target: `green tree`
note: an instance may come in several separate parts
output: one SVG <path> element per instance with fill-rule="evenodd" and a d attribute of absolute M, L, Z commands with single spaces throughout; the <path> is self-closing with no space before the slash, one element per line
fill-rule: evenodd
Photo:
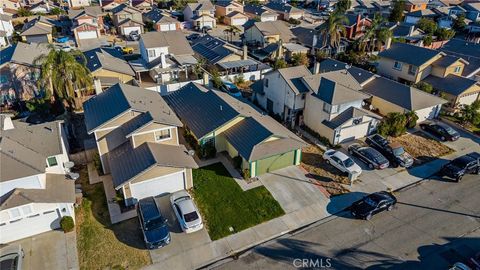
<path fill-rule="evenodd" d="M 55 15 L 60 15 L 66 13 L 63 10 L 57 7 L 55 7 L 50 10 L 50 14 Z"/>
<path fill-rule="evenodd" d="M 429 18 L 422 18 L 417 22 L 416 26 L 422 30 L 427 34 L 433 35 L 437 29 L 437 23 L 433 20 Z"/>
<path fill-rule="evenodd" d="M 434 89 L 433 90 L 433 86 L 431 84 L 424 82 L 419 82 L 413 86 L 425 92 L 432 94 Z"/>
<path fill-rule="evenodd" d="M 393 8 L 390 14 L 389 19 L 390 22 L 401 22 L 403 19 L 403 12 L 405 9 L 405 1 L 403 0 L 397 0 L 399 1 L 394 1 L 393 6 Z"/>
<path fill-rule="evenodd" d="M 200 78 L 204 71 L 204 67 L 206 64 L 206 60 L 204 58 L 200 58 L 196 61 L 198 62 L 193 66 L 192 71 L 198 79 Z"/>
<path fill-rule="evenodd" d="M 460 118 L 463 124 L 478 125 L 480 125 L 480 101 L 478 100 L 469 105 L 465 105 L 461 108 L 460 113 L 461 117 Z"/>
<path fill-rule="evenodd" d="M 433 39 L 432 35 L 428 34 L 430 35 L 425 36 L 423 39 L 423 43 L 425 46 L 429 46 L 433 43 Z"/>
<path fill-rule="evenodd" d="M 352 4 L 351 0 L 341 0 L 337 2 L 336 6 L 336 10 L 341 13 L 344 13 L 351 8 L 351 4 Z"/>
<path fill-rule="evenodd" d="M 391 30 L 384 26 L 384 19 L 379 13 L 375 14 L 371 24 L 366 30 L 364 34 L 359 41 L 358 45 L 361 52 L 365 51 L 368 46 L 372 53 L 376 47 L 379 48 L 392 36 Z"/>
<path fill-rule="evenodd" d="M 379 125 L 378 130 L 379 133 L 384 136 L 390 136 L 397 137 L 405 133 L 407 129 L 407 118 L 404 114 L 396 112 L 392 112 L 387 114 Z"/>
<path fill-rule="evenodd" d="M 302 53 L 297 53 L 292 56 L 292 61 L 295 66 L 298 66 L 303 65 L 307 67 L 309 66 L 309 59 L 306 54 Z"/>
<path fill-rule="evenodd" d="M 405 114 L 406 120 L 407 122 L 406 127 L 409 129 L 411 129 L 415 127 L 419 118 L 415 111 L 410 111 L 406 113 Z"/>
<path fill-rule="evenodd" d="M 334 48 L 338 48 L 340 44 L 341 37 L 346 35 L 346 29 L 344 25 L 349 20 L 341 13 L 336 11 L 330 15 L 326 22 L 321 25 L 319 30 L 320 34 L 323 38 L 323 45 L 326 46 L 328 41 L 329 45 Z"/>
<path fill-rule="evenodd" d="M 273 65 L 273 69 L 276 70 L 280 69 L 288 67 L 287 66 L 287 64 L 285 60 L 281 58 L 277 58 L 274 63 Z"/>
<path fill-rule="evenodd" d="M 457 15 L 457 16 L 453 21 L 452 28 L 456 31 L 457 31 L 461 32 L 465 30 L 465 28 L 467 25 L 465 21 L 466 18 L 464 14 L 459 14 L 461 15 Z"/>
<path fill-rule="evenodd" d="M 219 71 L 218 70 L 216 67 L 213 67 L 210 72 L 212 77 L 212 81 L 213 87 L 218 89 L 222 86 L 222 82 Z"/>
<path fill-rule="evenodd" d="M 92 88 L 92 78 L 89 71 L 85 66 L 86 60 L 83 54 L 79 51 L 75 50 L 68 52 L 57 49 L 51 44 L 49 53 L 41 55 L 34 60 L 34 65 L 39 65 L 41 70 L 38 84 L 46 90 L 47 95 L 51 96 L 55 100 L 59 99 L 67 102 L 70 107 L 74 107 L 73 99 L 77 90 L 79 95 Z"/>
<path fill-rule="evenodd" d="M 18 18 L 19 17 L 27 17 L 35 15 L 30 11 L 24 8 L 25 7 L 20 7 L 17 11 Z"/>
<path fill-rule="evenodd" d="M 455 31 L 450 29 L 442 28 L 438 28 L 435 33 L 437 40 L 442 41 L 449 40 L 455 36 Z"/>
<path fill-rule="evenodd" d="M 329 57 L 327 56 L 329 56 L 327 52 L 323 51 L 317 51 L 315 55 L 317 61 L 320 61 L 325 59 Z"/>

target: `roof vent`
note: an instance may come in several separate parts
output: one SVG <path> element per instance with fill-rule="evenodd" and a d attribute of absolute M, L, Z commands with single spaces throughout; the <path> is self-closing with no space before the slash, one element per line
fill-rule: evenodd
<path fill-rule="evenodd" d="M 4 118 L 3 123 L 3 130 L 9 130 L 14 129 L 14 126 L 12 120 L 9 116 L 8 116 Z"/>
<path fill-rule="evenodd" d="M 220 111 L 224 110 L 223 109 L 222 105 L 220 105 Z"/>

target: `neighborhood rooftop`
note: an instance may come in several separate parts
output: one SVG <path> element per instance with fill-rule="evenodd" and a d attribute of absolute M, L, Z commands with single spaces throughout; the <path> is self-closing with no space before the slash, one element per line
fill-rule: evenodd
<path fill-rule="evenodd" d="M 388 58 L 394 60 L 399 61 L 417 66 L 420 66 L 442 53 L 438 51 L 404 43 L 393 43 L 390 49 L 382 51 L 378 55 L 381 57 Z"/>

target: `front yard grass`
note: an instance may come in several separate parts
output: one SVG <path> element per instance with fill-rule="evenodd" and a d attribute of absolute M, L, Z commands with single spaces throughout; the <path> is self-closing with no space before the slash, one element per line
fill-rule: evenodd
<path fill-rule="evenodd" d="M 143 247 L 143 241 L 139 227 L 138 221 L 136 218 L 125 221 L 118 224 L 111 225 L 102 182 L 91 186 L 88 182 L 88 177 L 87 168 L 85 167 L 80 170 L 80 181 L 84 196 L 81 206 L 76 209 L 76 222 L 77 244 L 79 256 L 80 269 L 138 269 L 151 263 L 149 252 Z"/>
<path fill-rule="evenodd" d="M 455 151 L 444 144 L 434 139 L 429 138 L 420 132 L 416 132 L 411 134 L 405 134 L 401 136 L 395 138 L 391 138 L 392 141 L 400 144 L 404 147 L 405 151 L 412 155 L 415 159 L 415 165 L 420 165 L 434 160 L 442 156 L 444 156 L 454 152 Z"/>
<path fill-rule="evenodd" d="M 272 196 L 266 188 L 262 186 L 245 191 L 242 190 L 221 163 L 217 163 L 198 169 L 194 169 L 192 174 L 194 183 L 193 194 L 196 203 L 202 215 L 211 239 L 216 240 L 280 216 L 285 213 L 279 204 Z M 233 226 L 233 233 L 228 229 Z"/>

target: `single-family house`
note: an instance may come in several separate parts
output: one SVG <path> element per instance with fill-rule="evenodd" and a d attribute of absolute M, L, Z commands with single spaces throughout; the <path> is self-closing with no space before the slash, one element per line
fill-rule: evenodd
<path fill-rule="evenodd" d="M 387 23 L 386 26 L 387 27 L 392 31 L 392 37 L 395 38 L 404 38 L 405 40 L 414 42 L 417 40 L 423 40 L 424 32 L 420 29 L 414 24 L 411 24 L 403 22 L 398 22 L 400 23 Z"/>
<path fill-rule="evenodd" d="M 195 83 L 189 83 L 180 89 L 167 95 L 165 99 L 182 121 L 189 133 L 193 135 L 201 147 L 214 147 L 217 153 L 223 152 L 231 158 L 242 158 L 240 168 L 248 177 L 254 177 L 289 166 L 299 165 L 301 160 L 301 148 L 307 145 L 301 139 L 270 117 L 261 113 L 247 102 L 233 97 L 227 93 L 207 89 L 203 86 Z"/>
<path fill-rule="evenodd" d="M 279 15 L 275 12 L 268 9 L 264 7 L 259 5 L 249 4 L 245 4 L 244 7 L 244 12 L 246 16 L 250 19 L 262 22 L 272 21 L 276 21 Z"/>
<path fill-rule="evenodd" d="M 184 126 L 158 92 L 148 90 L 133 86 L 122 84 L 116 84 L 109 89 L 87 100 L 83 105 L 85 113 L 85 122 L 88 133 L 95 135 L 96 143 L 104 173 L 111 173 L 113 187 L 121 193 L 127 206 L 134 205 L 139 200 L 145 197 L 171 193 L 193 187 L 191 168 L 199 168 L 193 158 L 184 146 L 180 144 L 178 128 Z"/>
<path fill-rule="evenodd" d="M 404 18 L 405 23 L 412 24 L 417 24 L 418 21 L 422 18 L 429 18 L 433 20 L 434 19 L 438 17 L 438 14 L 432 10 L 430 9 L 421 9 L 423 10 L 418 10 L 410 12 L 405 15 L 405 20 Z"/>
<path fill-rule="evenodd" d="M 147 12 L 153 9 L 154 7 L 154 1 L 152 0 L 130 0 L 131 6 L 132 6 L 142 11 L 143 12 Z"/>
<path fill-rule="evenodd" d="M 392 1 L 386 0 L 358 0 L 353 2 L 359 3 L 357 4 L 359 5 L 352 6 L 354 13 L 359 14 L 361 14 L 365 16 L 371 16 L 375 14 L 380 14 L 385 17 L 389 15 L 391 9 Z"/>
<path fill-rule="evenodd" d="M 148 12 L 143 14 L 143 18 L 144 22 L 148 22 L 153 24 L 153 28 L 157 31 L 170 31 L 181 30 L 181 23 L 176 19 L 166 14 L 156 7 Z"/>
<path fill-rule="evenodd" d="M 14 120 L 4 115 L 0 115 L 0 196 L 0 244 L 4 244 L 24 238 L 60 228 L 60 221 L 62 217 L 69 216 L 75 219 L 74 209 L 75 197 L 75 190 L 74 181 L 64 177 L 69 170 L 65 165 L 69 161 L 67 139 L 62 122 L 57 121 L 34 125 Z"/>
<path fill-rule="evenodd" d="M 23 4 L 21 0 L 0 0 L 0 8 L 2 9 L 3 13 L 8 15 L 12 16 L 16 15 L 19 8 L 22 7 L 22 3 Z"/>
<path fill-rule="evenodd" d="M 70 10 L 78 8 L 91 6 L 91 0 L 68 0 L 68 5 L 70 9 L 68 10 Z"/>
<path fill-rule="evenodd" d="M 282 2 L 274 2 L 272 1 L 263 6 L 268 9 L 279 14 L 279 18 L 286 21 L 293 19 L 299 20 L 300 19 L 304 16 L 305 12 L 301 9 L 292 6 L 292 5 Z"/>
<path fill-rule="evenodd" d="M 101 6 L 103 11 L 108 12 L 112 11 L 115 8 L 121 5 L 126 3 L 126 1 L 124 0 L 99 0 L 99 5 Z"/>
<path fill-rule="evenodd" d="M 117 29 L 117 33 L 122 35 L 127 36 L 132 32 L 136 32 L 140 34 L 144 32 L 144 25 L 141 10 L 127 5 L 125 4 L 121 4 L 111 10 L 112 14 L 112 20 L 114 25 Z"/>
<path fill-rule="evenodd" d="M 0 12 L 0 47 L 2 47 L 10 45 L 12 36 L 14 31 L 13 25 L 11 20 L 11 16 L 6 14 L 1 11 Z"/>
<path fill-rule="evenodd" d="M 223 19 L 223 23 L 227 25 L 240 26 L 244 25 L 248 21 L 248 17 L 244 13 L 244 8 L 242 4 L 238 2 L 231 0 L 224 0 L 222 1 L 217 1 L 215 4 L 215 16 L 220 19 Z"/>
<path fill-rule="evenodd" d="M 346 30 L 346 34 L 345 36 L 347 39 L 354 40 L 359 38 L 364 34 L 366 30 L 371 24 L 371 20 L 367 17 L 360 14 L 355 14 L 354 14 L 349 13 L 344 15 L 347 19 L 345 23 L 344 24 Z"/>
<path fill-rule="evenodd" d="M 187 3 L 187 4 L 183 11 L 184 17 L 184 21 L 190 23 L 191 28 L 202 29 L 205 27 L 216 28 L 215 8 L 213 4 L 208 0 L 201 0 L 195 3 Z"/>
<path fill-rule="evenodd" d="M 460 39 L 455 38 L 450 40 L 444 44 L 438 50 L 450 55 L 456 56 L 465 60 L 469 63 L 464 66 L 462 74 L 463 77 L 469 78 L 480 81 L 480 44 L 475 43 Z"/>
<path fill-rule="evenodd" d="M 261 47 L 265 47 L 270 44 L 277 43 L 281 40 L 283 43 L 294 42 L 296 37 L 286 23 L 282 21 L 268 21 L 266 22 L 257 22 L 253 23 L 250 27 L 246 28 L 244 32 L 244 39 L 246 43 L 257 45 Z"/>
<path fill-rule="evenodd" d="M 468 3 L 465 3 L 462 7 L 465 9 L 466 13 L 465 12 L 466 17 L 474 22 L 479 21 L 480 19 L 480 3 L 478 2 L 472 2 Z"/>
<path fill-rule="evenodd" d="M 99 6 L 88 6 L 82 9 L 73 9 L 69 10 L 68 16 L 72 22 L 72 28 L 75 39 L 78 47 L 83 46 L 82 42 L 88 42 L 88 40 L 97 39 L 101 38 L 101 33 L 104 29 L 103 14 L 104 14 Z"/>
<path fill-rule="evenodd" d="M 21 32 L 20 35 L 23 41 L 30 43 L 52 43 L 52 29 L 54 25 L 51 21 L 42 16 L 39 16 L 25 23 Z"/>
<path fill-rule="evenodd" d="M 429 2 L 429 0 L 407 0 L 405 3 L 405 11 L 410 12 L 411 12 L 428 9 L 427 8 L 427 6 Z"/>
<path fill-rule="evenodd" d="M 291 29 L 292 33 L 296 36 L 296 41 L 302 45 L 310 49 L 312 54 L 314 54 L 317 52 L 322 52 L 328 55 L 334 55 L 345 51 L 348 45 L 347 41 L 341 40 L 338 47 L 332 47 L 328 42 L 324 42 L 323 36 L 320 33 L 315 27 L 300 26 Z"/>
<path fill-rule="evenodd" d="M 47 14 L 51 11 L 51 7 L 49 2 L 48 0 L 46 1 L 40 1 L 30 5 L 28 10 L 34 14 Z"/>

